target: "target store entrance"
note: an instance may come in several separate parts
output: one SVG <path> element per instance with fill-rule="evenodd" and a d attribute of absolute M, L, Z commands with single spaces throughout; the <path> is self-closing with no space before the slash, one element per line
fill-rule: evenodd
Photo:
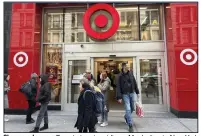
<path fill-rule="evenodd" d="M 160 4 L 148 4 L 144 5 L 134 4 L 112 4 L 107 4 L 110 10 L 105 9 L 103 5 L 92 4 L 88 4 L 73 6 L 69 6 L 62 8 L 44 8 L 43 23 L 43 72 L 48 73 L 52 68 L 57 72 L 51 80 L 54 86 L 53 96 L 51 102 L 52 105 L 61 105 L 61 110 L 70 110 L 77 111 L 77 100 L 79 96 L 79 80 L 82 74 L 89 69 L 98 83 L 100 71 L 106 70 L 111 81 L 111 86 L 109 92 L 109 101 L 111 110 L 123 110 L 123 105 L 118 105 L 115 98 L 116 90 L 116 86 L 115 79 L 121 70 L 120 64 L 125 61 L 128 62 L 130 68 L 136 79 L 141 96 L 140 100 L 144 106 L 145 111 L 168 111 L 168 99 L 169 99 L 167 86 L 165 84 L 167 80 L 165 75 L 168 73 L 166 69 L 167 65 L 165 61 L 166 54 L 165 50 L 164 31 L 164 25 L 163 6 Z M 100 8 L 102 9 L 93 12 L 90 10 Z M 90 8 L 94 6 L 97 8 Z"/>
<path fill-rule="evenodd" d="M 117 56 L 108 54 L 107 56 L 99 57 L 98 54 L 91 54 L 89 57 L 81 55 L 87 55 L 82 53 L 80 54 L 73 55 L 69 53 L 68 55 L 66 54 L 64 73 L 68 76 L 65 77 L 66 80 L 64 86 L 64 94 L 63 98 L 65 103 L 64 103 L 63 108 L 65 111 L 72 110 L 77 110 L 77 102 L 79 95 L 79 80 L 82 76 L 83 73 L 90 71 L 97 83 L 101 82 L 100 81 L 100 73 L 103 71 L 107 71 L 108 76 L 111 81 L 111 85 L 109 90 L 109 95 L 108 99 L 111 111 L 122 111 L 124 108 L 122 104 L 118 104 L 116 100 L 116 88 L 117 82 L 116 82 L 118 75 L 121 71 L 121 62 L 127 62 L 130 70 L 133 74 L 137 82 L 140 92 L 140 96 L 141 96 L 139 101 L 144 105 L 144 110 L 151 112 L 164 112 L 168 111 L 167 96 L 168 95 L 165 86 L 165 78 L 164 59 L 163 55 L 153 56 L 129 56 L 134 53 L 122 53 Z"/>

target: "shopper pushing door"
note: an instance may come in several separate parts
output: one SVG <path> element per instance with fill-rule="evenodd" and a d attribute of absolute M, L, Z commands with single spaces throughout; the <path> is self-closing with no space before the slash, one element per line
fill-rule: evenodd
<path fill-rule="evenodd" d="M 135 92 L 137 95 L 139 100 L 139 92 L 135 78 L 132 72 L 129 71 L 129 68 L 127 63 L 122 63 L 122 70 L 117 80 L 117 99 L 119 103 L 123 103 L 122 102 L 123 99 L 125 111 L 126 113 L 124 117 L 127 124 L 128 124 L 129 128 L 129 132 L 133 132 L 133 124 L 132 113 L 134 110 L 134 106 Z"/>

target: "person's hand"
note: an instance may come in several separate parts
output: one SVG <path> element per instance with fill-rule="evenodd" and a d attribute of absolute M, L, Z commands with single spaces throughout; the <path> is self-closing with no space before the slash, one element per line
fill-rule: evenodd
<path fill-rule="evenodd" d="M 140 94 L 137 94 L 137 98 L 139 101 L 140 97 Z"/>
<path fill-rule="evenodd" d="M 122 103 L 122 99 L 119 99 L 118 102 L 119 103 L 121 104 Z"/>

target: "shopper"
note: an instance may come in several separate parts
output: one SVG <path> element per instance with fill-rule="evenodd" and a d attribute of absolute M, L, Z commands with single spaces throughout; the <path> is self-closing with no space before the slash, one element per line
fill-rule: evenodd
<path fill-rule="evenodd" d="M 32 73 L 31 75 L 31 79 L 29 80 L 30 84 L 30 86 L 31 87 L 27 88 L 31 90 L 29 92 L 31 93 L 28 95 L 26 95 L 27 100 L 28 104 L 27 114 L 26 119 L 26 124 L 30 124 L 35 122 L 35 121 L 31 116 L 34 110 L 36 103 L 36 99 L 38 84 L 37 80 L 38 76 L 36 73 Z"/>
<path fill-rule="evenodd" d="M 103 112 L 101 116 L 101 121 L 98 123 L 102 124 L 100 126 L 104 127 L 108 125 L 108 119 L 109 105 L 109 101 L 108 103 L 109 98 L 109 94 L 111 83 L 111 81 L 108 77 L 106 72 L 102 72 L 100 79 L 101 78 L 100 84 L 99 82 L 98 86 L 103 94 L 104 94 L 104 103 Z"/>
<path fill-rule="evenodd" d="M 90 82 L 86 79 L 84 78 L 80 80 L 80 87 L 79 85 L 80 91 L 80 95 L 78 99 L 78 115 L 77 120 L 74 127 L 78 129 L 79 131 L 79 133 L 85 133 L 89 131 L 90 132 L 96 132 L 95 129 L 95 125 L 97 124 L 98 120 L 94 111 L 95 102 L 94 99 L 95 99 L 93 93 L 89 92 L 85 92 L 88 90 L 91 90 L 89 83 Z"/>
<path fill-rule="evenodd" d="M 47 110 L 48 104 L 51 99 L 51 92 L 52 88 L 50 83 L 48 81 L 49 76 L 44 74 L 39 77 L 40 79 L 40 83 L 41 85 L 39 95 L 37 99 L 37 101 L 41 103 L 40 111 L 38 115 L 35 127 L 33 131 L 29 131 L 32 133 L 36 133 L 40 131 L 39 130 L 40 125 L 42 121 L 43 118 L 44 120 L 44 125 L 40 130 L 41 131 L 47 129 L 48 129 L 48 114 Z"/>
<path fill-rule="evenodd" d="M 93 74 L 92 76 L 91 70 L 87 69 L 86 72 L 86 77 L 89 81 L 95 85 L 96 83 L 96 79 L 95 81 Z"/>
<path fill-rule="evenodd" d="M 9 108 L 8 95 L 9 90 L 10 92 L 10 86 L 8 82 L 10 78 L 10 75 L 8 74 L 4 74 L 4 109 L 5 109 Z M 6 121 L 9 121 L 9 119 L 7 115 L 5 115 L 4 120 L 4 121 L 8 122 Z"/>
<path fill-rule="evenodd" d="M 139 100 L 139 92 L 136 81 L 133 74 L 129 70 L 128 64 L 126 63 L 122 63 L 122 71 L 119 76 L 118 78 L 117 85 L 117 99 L 119 103 L 122 103 L 122 99 L 124 103 L 124 106 L 126 113 L 124 117 L 127 124 L 128 124 L 129 128 L 129 132 L 133 132 L 133 123 L 132 114 L 134 110 L 134 106 L 135 92 L 137 95 Z"/>

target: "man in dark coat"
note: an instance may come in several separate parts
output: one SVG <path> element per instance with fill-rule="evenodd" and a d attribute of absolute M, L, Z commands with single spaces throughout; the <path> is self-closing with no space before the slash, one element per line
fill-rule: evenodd
<path fill-rule="evenodd" d="M 38 84 L 37 81 L 38 75 L 36 73 L 32 73 L 31 75 L 30 84 L 30 88 L 29 86 L 30 92 L 29 90 L 30 94 L 28 95 L 26 95 L 27 100 L 28 102 L 28 106 L 26 120 L 26 124 L 30 124 L 35 122 L 33 118 L 31 116 L 34 110 L 36 103 L 37 88 Z"/>
<path fill-rule="evenodd" d="M 49 76 L 44 74 L 40 76 L 40 81 L 41 85 L 39 95 L 37 99 L 37 101 L 41 103 L 40 111 L 37 118 L 36 125 L 33 131 L 29 131 L 32 133 L 36 133 L 39 132 L 39 129 L 41 123 L 43 118 L 44 118 L 44 125 L 40 130 L 41 131 L 47 129 L 48 129 L 48 115 L 47 110 L 48 104 L 51 99 L 51 89 L 52 91 L 51 83 L 48 82 L 48 80 Z"/>
<path fill-rule="evenodd" d="M 90 90 L 90 88 L 89 81 L 86 79 L 82 79 L 80 82 L 80 95 L 78 99 L 78 115 L 77 120 L 74 127 L 76 127 L 79 131 L 80 133 L 84 132 L 85 134 L 89 129 L 89 132 L 96 132 L 95 129 L 95 125 L 97 124 L 98 120 L 94 111 L 95 102 L 93 93 L 89 92 L 84 93 L 86 92 L 84 91 Z"/>
<path fill-rule="evenodd" d="M 127 124 L 128 124 L 129 128 L 129 132 L 133 132 L 133 124 L 132 113 L 134 110 L 134 106 L 135 92 L 137 95 L 139 100 L 139 92 L 137 84 L 135 79 L 133 73 L 130 72 L 127 63 L 122 63 L 122 71 L 119 75 L 118 79 L 117 80 L 117 99 L 119 103 L 122 103 L 122 99 L 123 100 L 126 113 L 124 117 Z"/>

